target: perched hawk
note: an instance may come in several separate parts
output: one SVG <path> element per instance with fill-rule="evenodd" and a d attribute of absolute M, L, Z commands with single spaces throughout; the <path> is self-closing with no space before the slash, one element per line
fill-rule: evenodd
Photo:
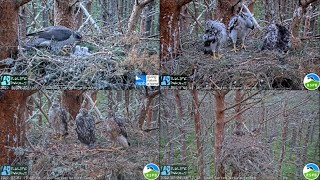
<path fill-rule="evenodd" d="M 209 47 L 212 51 L 213 57 L 215 59 L 221 58 L 221 55 L 219 55 L 219 51 L 221 46 L 226 42 L 227 37 L 226 28 L 224 24 L 218 21 L 210 20 L 206 22 L 206 31 L 204 35 L 203 34 L 203 38 L 205 49 L 205 53 L 208 52 Z"/>
<path fill-rule="evenodd" d="M 287 52 L 291 46 L 291 41 L 290 39 L 291 35 L 288 29 L 287 30 L 284 26 L 277 24 L 272 24 L 268 26 L 266 35 L 264 39 L 263 45 L 261 49 L 262 50 L 266 50 L 264 49 L 271 50 L 277 50 L 281 52 Z"/>
<path fill-rule="evenodd" d="M 95 134 L 95 117 L 90 113 L 89 113 L 87 109 L 83 108 L 82 107 L 76 117 L 76 133 L 77 131 L 79 141 L 91 147 L 94 145 L 96 139 Z"/>
<path fill-rule="evenodd" d="M 26 35 L 29 36 L 33 36 L 38 37 L 30 43 L 26 45 L 26 48 L 29 49 L 33 47 L 49 47 L 55 54 L 59 53 L 62 48 L 67 45 L 72 45 L 76 42 L 82 39 L 82 37 L 79 33 L 72 30 L 66 27 L 62 26 L 52 26 L 45 28 L 42 30 L 32 33 Z"/>
<path fill-rule="evenodd" d="M 68 115 L 66 110 L 62 107 L 58 101 L 54 101 L 52 105 L 49 109 L 48 118 L 49 116 L 49 121 L 54 131 L 55 136 L 60 137 L 58 138 L 66 137 L 64 136 L 68 135 Z"/>
<path fill-rule="evenodd" d="M 126 131 L 123 120 L 119 118 L 110 118 L 106 120 L 106 128 L 108 137 L 112 140 L 113 144 L 112 143 L 113 148 L 118 142 L 122 147 L 128 148 L 130 145 L 130 143 L 128 143 L 127 138 L 128 137 Z"/>
<path fill-rule="evenodd" d="M 253 16 L 249 13 L 241 12 L 240 15 L 233 16 L 230 20 L 228 30 L 229 28 L 230 38 L 232 39 L 233 45 L 233 51 L 236 52 L 237 52 L 236 44 L 238 37 L 241 41 L 241 48 L 246 49 L 246 47 L 244 44 L 245 39 L 249 32 L 249 31 L 254 29 L 254 20 Z"/>

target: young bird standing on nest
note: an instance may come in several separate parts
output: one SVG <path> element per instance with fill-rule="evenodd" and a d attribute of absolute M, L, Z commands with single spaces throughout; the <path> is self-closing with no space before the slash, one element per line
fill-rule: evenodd
<path fill-rule="evenodd" d="M 95 117 L 90 113 L 89 113 L 87 109 L 83 108 L 82 107 L 76 117 L 76 130 L 78 137 L 79 141 L 89 146 L 89 148 L 92 148 L 94 144 L 96 139 L 95 134 Z"/>
<path fill-rule="evenodd" d="M 106 124 L 107 134 L 110 139 L 111 139 L 112 143 L 112 147 L 113 149 L 118 142 L 122 147 L 127 148 L 130 146 L 130 143 L 128 143 L 127 138 L 127 133 L 124 125 L 123 120 L 122 120 L 118 118 L 113 118 L 113 117 L 106 120 Z"/>
<path fill-rule="evenodd" d="M 227 37 L 226 28 L 224 24 L 218 21 L 210 20 L 206 22 L 206 32 L 203 36 L 203 39 L 205 44 L 205 48 L 210 46 L 211 51 L 212 49 L 213 55 L 213 59 L 219 59 L 223 56 L 219 54 L 220 47 L 226 42 Z"/>
<path fill-rule="evenodd" d="M 277 50 L 280 52 L 284 52 L 286 53 L 291 47 L 291 35 L 288 29 L 285 27 L 281 25 L 277 24 L 272 24 L 268 26 L 266 35 L 264 39 L 263 45 L 261 49 L 262 50 L 266 50 L 264 49 L 271 50 Z"/>
<path fill-rule="evenodd" d="M 250 32 L 250 28 L 252 31 L 254 28 L 254 20 L 252 15 L 251 14 L 251 13 L 240 12 L 240 14 L 232 17 L 229 23 L 229 27 L 228 27 L 231 39 L 232 39 L 233 45 L 233 51 L 236 52 L 240 49 L 238 49 L 236 48 L 236 44 L 238 37 L 241 41 L 241 48 L 246 49 L 246 47 L 244 44 L 245 39 L 249 32 Z"/>
<path fill-rule="evenodd" d="M 48 117 L 49 117 L 49 121 L 54 131 L 55 136 L 59 138 L 60 140 L 66 136 L 68 135 L 68 116 L 67 112 L 60 104 L 58 100 L 55 100 L 49 110 Z"/>

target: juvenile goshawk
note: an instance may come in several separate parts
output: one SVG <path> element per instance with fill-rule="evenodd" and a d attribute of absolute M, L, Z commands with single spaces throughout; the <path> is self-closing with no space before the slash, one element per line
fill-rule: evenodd
<path fill-rule="evenodd" d="M 58 100 L 57 100 L 53 102 L 51 108 L 50 106 L 48 114 L 49 120 L 49 121 L 54 131 L 55 136 L 59 137 L 60 139 L 65 136 L 68 135 L 68 116 L 67 112 L 60 104 Z"/>
<path fill-rule="evenodd" d="M 250 14 L 252 13 L 241 12 L 240 14 L 232 17 L 229 23 L 229 27 L 228 27 L 230 35 L 229 33 L 229 35 L 232 40 L 233 44 L 233 51 L 236 52 L 237 52 L 236 44 L 238 37 L 241 41 L 241 48 L 246 49 L 246 47 L 244 44 L 245 39 L 249 32 L 250 32 L 250 28 L 252 31 L 254 28 L 254 20 L 252 15 Z"/>
<path fill-rule="evenodd" d="M 213 56 L 214 59 L 218 59 L 221 58 L 221 55 L 219 54 L 220 48 L 226 42 L 227 36 L 226 28 L 224 24 L 218 21 L 212 20 L 208 20 L 206 23 L 206 30 L 204 36 L 203 34 L 203 39 L 205 48 L 205 52 L 208 51 L 209 46 L 212 52 Z"/>
<path fill-rule="evenodd" d="M 96 140 L 95 133 L 95 117 L 90 113 L 89 113 L 87 109 L 83 108 L 82 107 L 76 117 L 76 130 L 78 137 L 79 141 L 87 145 L 91 148 L 94 144 Z"/>

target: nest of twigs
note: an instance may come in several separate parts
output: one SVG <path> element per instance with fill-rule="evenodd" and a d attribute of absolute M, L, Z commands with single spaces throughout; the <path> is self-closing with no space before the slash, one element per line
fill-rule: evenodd
<path fill-rule="evenodd" d="M 246 42 L 247 49 L 236 52 L 232 52 L 232 44 L 229 40 L 225 47 L 222 47 L 222 59 L 214 60 L 210 54 L 203 54 L 204 45 L 200 37 L 183 37 L 182 52 L 178 57 L 162 63 L 162 68 L 163 72 L 168 74 L 183 75 L 189 76 L 189 88 L 209 89 L 232 88 L 238 88 L 279 89 L 303 89 L 302 82 L 305 75 L 312 72 L 319 72 L 318 64 L 320 64 L 320 55 L 319 42 L 315 41 L 306 42 L 304 48 L 297 50 L 292 50 L 287 53 L 282 53 L 275 51 L 260 51 L 262 44 L 262 39 L 263 33 L 250 35 Z"/>
<path fill-rule="evenodd" d="M 86 36 L 84 33 L 84 41 L 77 43 L 82 47 L 88 47 L 91 55 L 87 56 L 76 56 L 73 54 L 75 45 L 62 50 L 59 54 L 54 54 L 49 50 L 45 48 L 37 49 L 33 49 L 26 51 L 21 50 L 17 59 L 8 59 L 0 63 L 2 67 L 0 74 L 24 75 L 28 75 L 30 88 L 40 88 L 44 86 L 48 89 L 52 88 L 81 89 L 87 88 L 92 89 L 123 89 L 134 88 L 135 80 L 134 78 L 136 74 L 148 73 L 153 74 L 158 74 L 159 54 L 157 40 L 152 40 L 145 38 L 138 34 L 133 34 L 128 37 L 124 35 L 120 34 L 115 35 L 109 32 L 104 32 L 100 34 L 96 34 L 88 31 Z"/>
<path fill-rule="evenodd" d="M 222 149 L 222 154 L 220 158 L 219 157 L 219 162 L 224 165 L 225 168 L 234 171 L 238 171 L 241 177 L 248 176 L 256 176 L 265 177 L 276 173 L 276 168 L 272 165 L 274 164 L 271 152 L 271 147 L 267 144 L 260 141 L 255 137 L 250 135 L 238 136 L 232 135 L 234 136 L 227 136 L 224 141 Z"/>
<path fill-rule="evenodd" d="M 87 145 L 81 144 L 77 137 L 75 130 L 75 125 L 70 125 L 69 135 L 65 139 L 61 140 L 53 139 L 52 130 L 44 126 L 43 127 L 35 126 L 27 135 L 28 145 L 25 149 L 25 161 L 21 164 L 28 164 L 30 179 L 34 178 L 55 179 L 65 177 L 84 179 L 143 179 L 143 175 L 142 171 L 144 166 L 148 163 L 156 161 L 158 156 L 157 147 L 157 137 L 155 132 L 149 132 L 147 136 L 142 134 L 139 130 L 134 129 L 130 126 L 128 126 L 127 130 L 131 146 L 127 149 L 122 149 L 116 150 L 111 148 L 112 143 L 103 133 L 104 127 L 102 123 L 97 124 L 96 138 L 97 138 L 94 148 L 90 149 Z"/>

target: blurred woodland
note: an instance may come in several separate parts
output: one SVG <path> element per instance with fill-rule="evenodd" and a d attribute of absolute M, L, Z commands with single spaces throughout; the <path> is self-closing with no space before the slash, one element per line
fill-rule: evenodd
<path fill-rule="evenodd" d="M 319 164 L 319 103 L 319 92 L 295 91 L 244 91 L 240 90 L 222 91 L 173 91 L 168 90 L 161 96 L 160 121 L 160 160 L 161 164 L 183 164 L 188 165 L 188 179 L 243 179 L 303 179 L 302 168 L 305 164 L 312 162 Z"/>
<path fill-rule="evenodd" d="M 319 0 L 217 0 L 197 0 L 199 1 L 187 0 L 179 1 L 164 0 L 160 2 L 161 48 L 161 63 L 163 73 L 189 76 L 192 83 L 192 88 L 202 89 L 207 88 L 213 89 L 222 88 L 231 88 L 240 87 L 266 89 L 304 89 L 302 81 L 305 75 L 309 73 L 320 73 L 319 65 L 320 63 L 320 43 L 319 39 L 320 31 Z M 242 49 L 236 52 L 232 52 L 232 43 L 230 38 L 221 49 L 222 57 L 214 61 L 210 55 L 204 55 L 204 44 L 202 37 L 206 30 L 206 20 L 215 20 L 223 22 L 226 27 L 229 37 L 229 22 L 231 18 L 239 14 L 243 10 L 243 5 L 247 6 L 259 25 L 249 32 L 245 40 L 246 49 Z M 272 24 L 278 24 L 285 27 L 290 33 L 291 49 L 286 53 L 280 53 L 275 50 L 261 50 L 268 28 Z"/>

